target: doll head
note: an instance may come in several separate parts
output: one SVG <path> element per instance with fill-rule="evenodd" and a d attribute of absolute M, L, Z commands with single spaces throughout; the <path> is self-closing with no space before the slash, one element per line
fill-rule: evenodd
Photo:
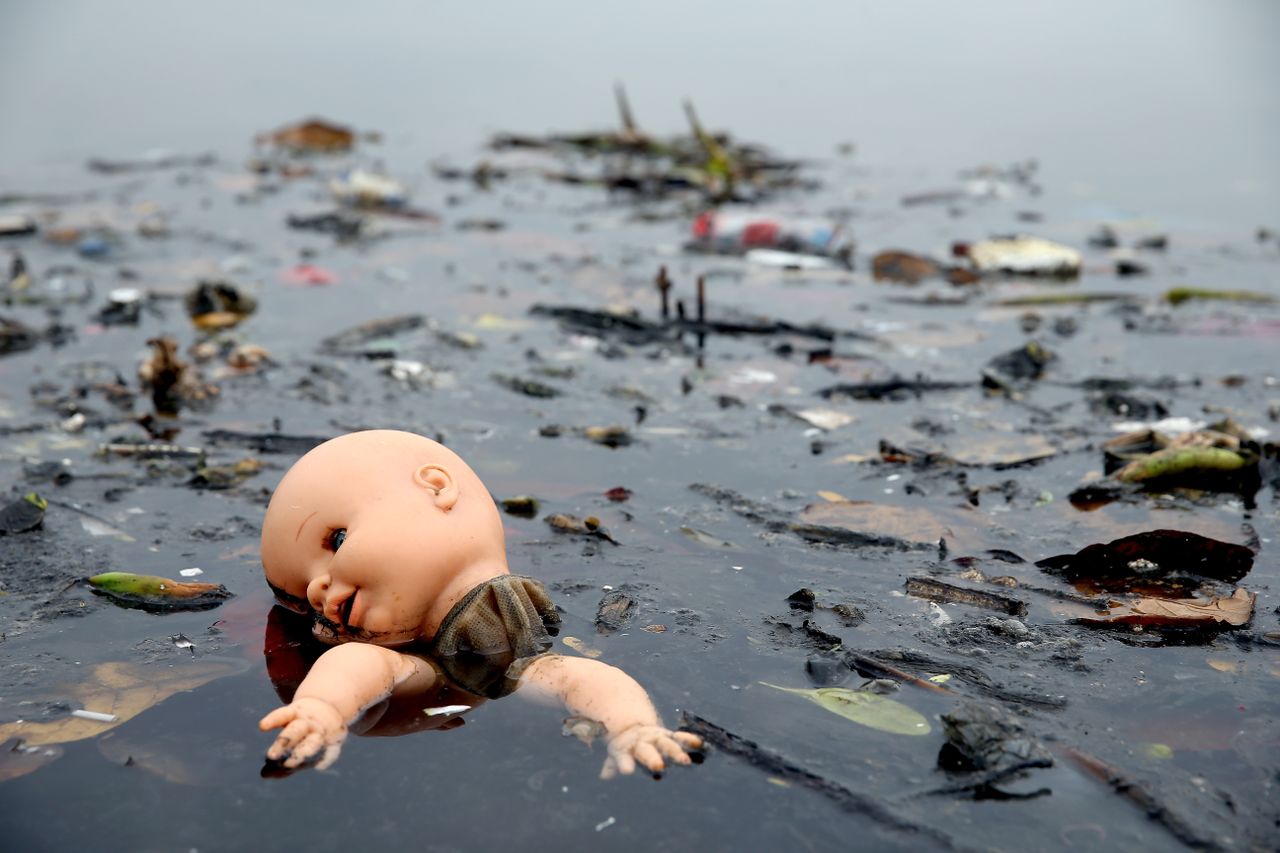
<path fill-rule="evenodd" d="M 431 639 L 448 609 L 473 585 L 507 572 L 502 522 L 492 498 L 474 471 L 452 451 L 422 435 L 390 430 L 354 432 L 331 440 L 309 451 L 286 473 L 272 497 L 262 526 L 261 553 L 266 578 L 282 606 L 314 616 L 316 637 L 330 643 L 359 640 L 388 646 Z"/>

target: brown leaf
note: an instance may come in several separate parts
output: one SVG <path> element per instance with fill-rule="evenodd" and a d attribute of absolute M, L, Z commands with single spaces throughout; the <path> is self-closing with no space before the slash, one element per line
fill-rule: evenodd
<path fill-rule="evenodd" d="M 993 523 L 977 512 L 960 508 L 932 510 L 916 507 L 898 507 L 859 501 L 825 502 L 808 506 L 800 514 L 801 521 L 808 524 L 835 527 L 876 537 L 891 537 L 913 544 L 936 546 L 939 540 L 945 538 L 950 548 L 957 552 L 971 553 L 998 546 Z"/>
<path fill-rule="evenodd" d="M 945 440 L 946 452 L 953 459 L 963 465 L 1009 467 L 1055 456 L 1058 451 L 1045 437 L 1037 434 L 1009 433 L 984 433 L 967 437 L 949 437 Z"/>
<path fill-rule="evenodd" d="M 927 258 L 902 251 L 882 251 L 873 258 L 872 269 L 874 279 L 878 281 L 888 281 L 915 284 L 925 279 L 940 276 L 943 272 L 937 263 Z"/>
<path fill-rule="evenodd" d="M 337 152 L 350 150 L 354 144 L 354 133 L 348 128 L 318 119 L 311 119 L 258 136 L 258 142 L 268 142 L 281 148 L 297 152 Z"/>
<path fill-rule="evenodd" d="M 1247 624 L 1252 616 L 1256 595 L 1238 587 L 1230 597 L 1220 597 L 1208 600 L 1142 598 L 1113 608 L 1105 615 L 1079 618 L 1082 623 L 1096 625 L 1119 624 L 1132 624 L 1148 626 L 1183 627 L 1214 624 L 1237 627 Z"/>

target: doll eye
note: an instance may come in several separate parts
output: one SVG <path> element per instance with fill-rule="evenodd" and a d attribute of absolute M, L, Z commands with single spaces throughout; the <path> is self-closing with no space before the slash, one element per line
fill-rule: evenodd
<path fill-rule="evenodd" d="M 345 541 L 347 532 L 346 528 L 338 528 L 329 532 L 325 538 L 324 543 L 324 547 L 329 551 L 337 552 Z"/>

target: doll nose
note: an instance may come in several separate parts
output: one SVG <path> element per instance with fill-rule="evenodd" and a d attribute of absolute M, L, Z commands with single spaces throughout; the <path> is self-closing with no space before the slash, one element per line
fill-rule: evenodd
<path fill-rule="evenodd" d="M 323 613 L 329 589 L 332 584 L 332 580 L 330 574 L 322 574 L 313 579 L 307 586 L 306 595 L 311 607 L 317 612 Z"/>

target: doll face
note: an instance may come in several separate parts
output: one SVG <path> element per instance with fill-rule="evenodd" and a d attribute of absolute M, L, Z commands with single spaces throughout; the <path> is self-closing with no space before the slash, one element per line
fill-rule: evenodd
<path fill-rule="evenodd" d="M 287 486 L 276 493 L 282 509 L 263 530 L 284 547 L 264 547 L 264 565 L 269 583 L 279 591 L 278 597 L 285 605 L 314 617 L 316 635 L 330 643 L 356 639 L 390 645 L 414 641 L 426 615 L 431 573 L 445 570 L 433 562 L 428 523 L 397 525 L 404 512 L 391 510 L 384 500 L 354 501 L 337 482 L 319 486 L 308 483 L 305 491 Z M 415 552 L 415 559 L 405 561 L 404 550 Z M 419 574 L 426 574 L 425 584 L 412 582 Z M 425 497 L 410 494 L 405 497 L 417 497 L 425 504 Z"/>
<path fill-rule="evenodd" d="M 281 604 L 313 617 L 316 637 L 330 643 L 356 640 L 394 646 L 428 638 L 430 608 L 452 579 L 468 569 L 492 549 L 492 530 L 478 523 L 466 504 L 459 504 L 459 483 L 451 471 L 405 449 L 394 432 L 389 446 L 372 440 L 378 433 L 358 433 L 328 442 L 305 456 L 287 474 L 273 496 L 262 529 L 262 556 L 265 573 Z M 493 505 L 486 491 L 481 496 L 469 496 L 473 506 L 478 498 Z"/>

